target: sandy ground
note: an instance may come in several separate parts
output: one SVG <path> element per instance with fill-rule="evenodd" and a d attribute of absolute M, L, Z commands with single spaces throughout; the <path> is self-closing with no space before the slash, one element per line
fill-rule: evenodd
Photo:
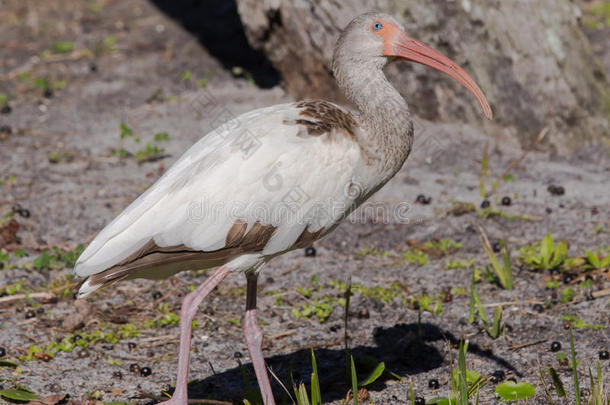
<path fill-rule="evenodd" d="M 610 245 L 610 154 L 602 145 L 588 145 L 566 156 L 555 156 L 543 150 L 533 151 L 512 170 L 514 181 L 502 182 L 490 199 L 493 209 L 502 208 L 507 217 L 482 218 L 474 212 L 459 216 L 447 215 L 455 199 L 480 205 L 479 184 L 481 160 L 486 143 L 489 154 L 488 186 L 523 152 L 512 139 L 493 139 L 468 126 L 417 121 L 416 148 L 399 174 L 373 198 L 372 203 L 352 216 L 331 235 L 316 244 L 317 256 L 307 258 L 301 249 L 271 261 L 260 279 L 259 318 L 266 336 L 264 351 L 269 364 L 284 381 L 291 369 L 295 380 L 308 380 L 310 371 L 309 348 L 316 348 L 325 403 L 339 404 L 345 395 L 343 308 L 338 305 L 326 321 L 296 318 L 291 311 L 320 297 L 338 298 L 341 290 L 328 284 L 334 279 L 390 289 L 394 282 L 400 292 L 388 302 L 356 293 L 352 300 L 348 330 L 351 346 L 365 376 L 364 357 L 385 362 L 388 369 L 403 377 L 400 382 L 387 373 L 369 389 L 373 404 L 405 404 L 411 380 L 417 394 L 429 398 L 448 394 L 460 337 L 471 340 L 467 366 L 486 377 L 498 369 L 536 386 L 537 396 L 527 403 L 546 403 L 538 367 L 557 369 L 567 389 L 571 389 L 571 370 L 549 350 L 552 341 L 559 341 L 567 354 L 568 336 L 562 315 L 572 315 L 603 328 L 574 330 L 582 380 L 602 349 L 610 349 L 608 295 L 586 300 L 588 294 L 610 288 L 608 270 L 589 274 L 594 280 L 589 290 L 577 287 L 586 274 L 576 274 L 571 284 L 578 295 L 569 303 L 558 302 L 557 293 L 546 288 L 546 282 L 563 276 L 531 271 L 519 265 L 517 249 L 550 234 L 569 243 L 570 255 Z M 43 293 L 53 280 L 62 280 L 71 268 L 37 271 L 27 265 L 49 246 L 70 249 L 87 241 L 151 183 L 194 142 L 228 117 L 259 107 L 292 100 L 279 86 L 260 89 L 246 74 L 236 77 L 195 39 L 145 1 L 72 2 L 65 0 L 35 8 L 16 1 L 2 1 L 0 35 L 0 91 L 10 95 L 11 113 L 0 115 L 0 124 L 11 127 L 0 140 L 0 215 L 9 212 L 16 203 L 29 210 L 29 218 L 17 216 L 21 245 L 29 256 L 10 260 L 11 267 L 0 271 L 0 288 L 24 280 L 24 288 Z M 92 399 L 146 403 L 159 400 L 174 385 L 178 326 L 144 327 L 143 322 L 164 316 L 158 304 L 166 304 L 165 311 L 179 312 L 180 298 L 194 285 L 205 279 L 205 274 L 188 272 L 162 282 L 140 280 L 124 282 L 87 299 L 80 309 L 89 312 L 79 333 L 115 329 L 130 321 L 142 335 L 111 343 L 92 343 L 85 352 L 59 353 L 49 361 L 19 361 L 31 345 L 43 346 L 70 334 L 65 322 L 78 316 L 75 301 L 59 295 L 57 302 L 19 301 L 0 305 L 0 344 L 20 368 L 0 367 L 0 384 L 6 388 L 18 383 L 42 395 L 67 392 L 73 400 Z M 239 401 L 246 389 L 238 363 L 244 363 L 251 384 L 256 384 L 237 322 L 244 307 L 244 278 L 233 274 L 203 306 L 194 335 L 191 367 L 192 397 Z M 503 304 L 505 332 L 497 341 L 487 337 L 480 323 L 468 323 L 469 296 L 456 288 L 469 291 L 472 270 L 489 264 L 475 229 L 480 224 L 493 242 L 503 239 L 511 247 L 516 289 L 508 291 L 483 281 L 476 288 L 491 315 L 494 304 Z M 424 242 L 445 237 L 463 244 L 458 251 L 419 266 L 400 259 L 409 241 Z M 408 302 L 419 295 L 440 296 L 454 288 L 440 315 L 421 312 L 422 341 L 416 339 L 418 311 Z M 111 152 L 123 148 L 134 153 L 148 143 L 165 149 L 162 159 L 138 164 L 133 157 L 120 158 Z M 58 40 L 74 40 L 74 50 L 45 58 L 42 53 Z M 32 78 L 45 75 L 54 87 L 51 97 L 18 73 L 27 71 Z M 455 259 L 474 260 L 474 267 L 447 271 L 446 264 Z M 481 403 L 496 403 L 492 382 L 481 391 Z M 145 377 L 128 369 L 132 362 L 153 371 Z M 563 185 L 566 194 L 557 197 L 546 190 L 549 185 Z M 132 128 L 134 136 L 120 140 L 120 123 Z M 601 361 L 606 385 L 610 385 L 610 361 Z M 414 203 L 420 193 L 432 198 L 428 206 Z M 551 307 L 538 313 L 533 304 L 551 301 Z M 168 132 L 169 141 L 154 141 L 154 133 Z M 201 100 L 212 95 L 215 105 L 203 109 Z M 313 288 L 312 297 L 306 298 L 296 287 Z M 440 389 L 427 388 L 429 379 L 439 380 Z M 511 206 L 501 206 L 500 199 L 508 195 L 512 200 Z M 30 307 L 43 310 L 26 320 Z M 553 396 L 558 404 L 573 402 Z M 408 203 L 399 219 L 394 214 Z M 387 254 L 362 253 L 376 249 Z"/>

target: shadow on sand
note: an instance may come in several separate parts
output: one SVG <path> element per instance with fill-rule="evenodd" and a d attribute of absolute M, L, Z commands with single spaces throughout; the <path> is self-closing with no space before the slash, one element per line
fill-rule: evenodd
<path fill-rule="evenodd" d="M 433 370 L 441 366 L 444 360 L 443 355 L 431 343 L 438 341 L 445 341 L 457 347 L 459 340 L 452 333 L 439 329 L 435 324 L 421 323 L 421 341 L 417 337 L 417 323 L 399 324 L 390 328 L 376 328 L 374 332 L 375 346 L 360 346 L 352 348 L 351 352 L 357 362 L 356 367 L 361 381 L 371 370 L 367 365 L 366 359 L 373 359 L 373 366 L 382 361 L 386 363 L 386 369 L 402 376 L 412 375 Z M 203 398 L 227 401 L 242 404 L 243 393 L 248 389 L 244 385 L 244 371 L 251 387 L 258 387 L 251 364 L 246 364 L 242 368 L 236 367 L 201 380 L 192 382 L 189 386 L 189 398 Z M 320 384 L 324 402 L 330 402 L 344 397 L 349 388 L 345 376 L 345 352 L 341 349 L 315 349 L 320 379 Z M 311 372 L 311 350 L 305 349 L 292 353 L 267 357 L 267 364 L 281 380 L 285 384 L 291 388 L 289 384 L 291 373 L 296 383 L 304 382 L 308 385 Z M 469 354 L 487 358 L 502 368 L 511 371 L 518 376 L 522 375 L 504 359 L 489 353 L 476 344 L 470 343 L 468 349 Z M 375 383 L 367 387 L 370 391 L 376 391 L 384 388 L 388 380 L 395 379 L 389 373 L 385 373 Z M 286 394 L 277 382 L 271 377 L 276 398 L 281 405 Z"/>

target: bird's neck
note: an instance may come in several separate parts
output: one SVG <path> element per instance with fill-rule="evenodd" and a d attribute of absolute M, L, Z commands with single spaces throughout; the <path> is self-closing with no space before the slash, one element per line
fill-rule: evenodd
<path fill-rule="evenodd" d="M 413 125 L 410 112 L 406 101 L 387 79 L 382 70 L 382 66 L 370 66 L 366 69 L 361 65 L 359 69 L 335 69 L 335 74 L 337 81 L 347 98 L 357 106 L 359 114 L 359 123 L 363 130 L 358 135 L 358 140 L 365 152 L 378 161 L 380 170 L 387 176 L 392 177 L 402 166 L 409 154 L 413 143 Z"/>

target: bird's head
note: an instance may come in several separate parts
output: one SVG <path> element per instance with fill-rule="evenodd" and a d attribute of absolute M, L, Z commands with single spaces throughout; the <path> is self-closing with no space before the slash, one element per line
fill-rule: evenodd
<path fill-rule="evenodd" d="M 403 59 L 432 67 L 450 76 L 459 82 L 475 96 L 487 118 L 491 120 L 493 116 L 491 108 L 485 96 L 477 84 L 461 67 L 444 55 L 421 42 L 407 35 L 401 23 L 388 14 L 371 12 L 361 15 L 350 22 L 339 38 L 333 59 L 333 69 L 337 75 L 342 60 L 348 59 L 364 68 L 369 67 L 383 68 L 390 61 Z"/>

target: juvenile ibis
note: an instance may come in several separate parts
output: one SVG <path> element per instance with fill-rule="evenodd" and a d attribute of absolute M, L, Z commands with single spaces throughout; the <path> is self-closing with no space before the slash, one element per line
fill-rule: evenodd
<path fill-rule="evenodd" d="M 367 13 L 354 19 L 341 34 L 335 46 L 332 65 L 337 84 L 358 109 L 352 111 L 327 101 L 313 100 L 277 105 L 248 112 L 201 138 L 154 184 L 99 233 L 78 259 L 74 272 L 83 280 L 76 295 L 83 297 L 123 279 L 144 278 L 164 278 L 181 271 L 215 268 L 207 280 L 184 298 L 181 311 L 177 385 L 170 404 L 187 405 L 187 382 L 192 321 L 202 300 L 230 273 L 244 273 L 247 280 L 247 294 L 243 330 L 264 403 L 275 404 L 261 349 L 262 335 L 256 316 L 257 278 L 265 264 L 274 257 L 293 249 L 306 247 L 330 232 L 353 210 L 378 190 L 397 173 L 410 153 L 413 140 L 413 125 L 407 103 L 386 78 L 382 70 L 391 60 L 404 59 L 430 66 L 456 79 L 474 95 L 487 118 L 492 119 L 491 108 L 480 88 L 468 74 L 447 57 L 405 34 L 401 24 L 389 14 Z"/>

